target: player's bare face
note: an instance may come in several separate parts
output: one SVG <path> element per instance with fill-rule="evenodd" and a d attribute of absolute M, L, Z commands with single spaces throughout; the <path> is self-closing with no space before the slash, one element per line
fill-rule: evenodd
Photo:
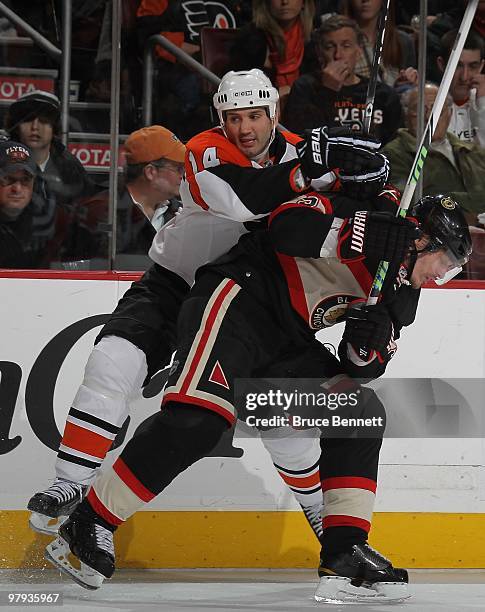
<path fill-rule="evenodd" d="M 325 33 L 320 45 L 320 59 L 324 66 L 334 62 L 338 62 L 346 69 L 345 78 L 353 78 L 356 64 L 361 54 L 361 49 L 358 43 L 357 37 L 355 31 L 351 28 L 345 27 L 336 31 Z"/>
<path fill-rule="evenodd" d="M 226 112 L 226 119 L 224 125 L 227 137 L 240 151 L 250 159 L 258 157 L 266 148 L 270 139 L 272 131 L 272 122 L 268 116 L 265 109 L 261 107 L 251 109 L 231 110 Z"/>
<path fill-rule="evenodd" d="M 440 250 L 433 252 L 420 252 L 410 278 L 412 287 L 416 289 L 421 287 L 424 283 L 442 278 L 449 271 L 454 269 L 457 265 L 444 250 Z"/>

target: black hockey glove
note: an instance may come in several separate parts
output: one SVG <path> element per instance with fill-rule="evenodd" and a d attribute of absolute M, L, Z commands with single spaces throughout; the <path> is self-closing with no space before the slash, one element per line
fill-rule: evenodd
<path fill-rule="evenodd" d="M 339 172 L 339 176 L 341 183 L 342 192 L 346 195 L 359 201 L 372 199 L 380 193 L 387 182 L 389 173 L 389 163 L 386 157 L 379 153 L 366 153 L 366 166 L 358 173 L 354 173 L 350 172 L 345 168 Z"/>
<path fill-rule="evenodd" d="M 338 169 L 347 175 L 351 176 L 368 174 L 369 166 L 369 159 L 374 158 L 374 153 L 380 146 L 380 142 L 371 136 L 365 136 L 355 131 L 342 127 L 332 128 L 323 127 L 305 131 L 304 140 L 296 145 L 297 154 L 300 160 L 303 173 L 309 178 L 317 178 L 331 170 Z M 373 165 L 371 170 L 375 170 Z"/>
<path fill-rule="evenodd" d="M 356 302 L 350 304 L 346 312 L 346 321 L 345 328 L 342 339 L 355 347 L 371 350 L 381 353 L 386 353 L 389 345 L 393 337 L 393 324 L 389 313 L 387 307 L 382 304 L 378 304 L 374 306 L 368 306 L 363 302 Z"/>
<path fill-rule="evenodd" d="M 419 237 L 419 231 L 416 224 L 402 217 L 397 217 L 391 213 L 385 212 L 357 211 L 354 216 L 344 221 L 339 233 L 337 249 L 337 256 L 344 263 L 361 260 L 365 257 L 377 260 L 383 260 L 397 266 L 404 261 L 406 256 L 410 249 L 414 240 Z"/>
<path fill-rule="evenodd" d="M 385 212 L 390 212 L 395 215 L 400 204 L 401 200 L 401 193 L 394 185 L 387 183 L 374 199 L 372 209 L 376 211 Z"/>

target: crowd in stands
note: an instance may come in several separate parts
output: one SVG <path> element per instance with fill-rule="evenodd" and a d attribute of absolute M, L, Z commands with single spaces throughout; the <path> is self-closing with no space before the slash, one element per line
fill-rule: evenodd
<path fill-rule="evenodd" d="M 426 166 L 423 176 L 423 192 L 430 195 L 445 193 L 451 196 L 463 206 L 467 212 L 469 223 L 474 226 L 477 221 L 477 215 L 484 209 L 483 192 L 483 178 L 485 174 L 485 149 L 475 143 L 461 140 L 449 130 L 453 109 L 453 100 L 449 94 L 433 135 L 432 143 L 426 159 Z M 410 173 L 416 152 L 417 112 L 418 93 L 417 88 L 412 88 L 403 95 L 402 101 L 405 111 L 405 127 L 399 129 L 397 135 L 383 147 L 383 152 L 389 159 L 391 171 L 390 176 L 391 182 L 402 190 Z M 425 87 L 425 115 L 428 119 L 439 88 L 435 84 L 427 83 Z"/>
<path fill-rule="evenodd" d="M 221 0 L 217 3 L 191 0 L 122 0 L 121 113 L 120 133 L 139 135 L 142 122 L 143 51 L 149 37 L 160 33 L 197 61 L 202 61 L 201 32 L 203 28 L 227 28 L 232 30 L 224 71 L 262 68 L 280 92 L 282 125 L 299 135 L 312 127 L 343 125 L 358 128 L 362 122 L 382 0 Z M 3 115 L 5 140 L 0 151 L 0 266 L 14 268 L 64 267 L 88 260 L 91 269 L 107 267 L 109 245 L 107 181 L 90 174 L 60 140 L 60 100 L 53 92 L 30 90 L 12 103 Z M 476 216 L 485 212 L 480 182 L 485 172 L 485 1 L 480 0 L 470 33 L 467 37 L 424 169 L 424 193 L 450 192 L 468 211 L 470 225 L 481 226 Z M 391 0 L 375 101 L 372 131 L 381 141 L 391 163 L 391 180 L 402 189 L 415 156 L 417 120 L 417 58 L 419 47 L 419 0 L 404 2 Z M 201 77 L 160 46 L 156 45 L 152 124 L 161 124 L 185 140 L 217 123 L 210 109 L 213 91 Z M 73 0 L 72 57 L 72 78 L 80 82 L 79 99 L 86 102 L 109 103 L 111 98 L 111 38 L 112 4 L 110 0 Z M 127 184 L 140 182 L 151 187 L 157 171 L 155 159 L 136 161 L 136 154 L 119 184 L 117 216 L 117 252 L 123 269 L 139 269 L 147 264 L 146 253 L 154 230 L 178 208 L 173 200 L 154 203 L 155 190 L 150 197 L 151 214 L 133 197 L 127 197 Z M 425 111 L 428 116 L 468 0 L 428 0 Z M 61 46 L 63 1 L 5 0 L 5 4 L 57 46 Z M 6 150 L 21 146 L 27 158 L 20 171 L 13 173 Z M 0 37 L 23 36 L 22 30 L 1 18 Z M 76 131 L 90 132 L 95 122 L 81 122 Z M 99 125 L 109 132 L 109 111 Z M 3 66 L 16 67 L 4 50 Z M 52 68 L 54 61 L 46 56 L 42 68 Z"/>
<path fill-rule="evenodd" d="M 306 129 L 327 125 L 332 126 L 341 125 L 358 126 L 362 121 L 369 78 L 357 74 L 357 64 L 362 53 L 359 29 L 355 21 L 340 15 L 334 15 L 325 20 L 313 36 L 318 62 L 317 70 L 302 75 L 293 83 L 285 108 L 283 119 L 284 126 L 297 133 L 301 133 Z M 373 132 L 383 142 L 389 141 L 401 124 L 401 109 L 399 97 L 395 90 L 384 82 L 379 82 L 376 89 L 373 120 L 374 126 Z"/>

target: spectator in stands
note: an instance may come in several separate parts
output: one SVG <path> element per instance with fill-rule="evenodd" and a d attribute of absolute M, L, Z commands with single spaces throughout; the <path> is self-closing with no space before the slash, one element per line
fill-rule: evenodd
<path fill-rule="evenodd" d="M 180 0 L 141 0 L 137 12 L 137 24 L 139 47 L 143 49 L 148 39 L 153 35 L 161 34 L 186 53 L 200 61 L 200 30 L 204 27 L 214 27 L 233 28 L 239 25 L 238 18 L 246 12 L 241 10 L 243 3 L 230 0 L 220 0 L 216 3 L 202 1 L 193 3 Z M 176 57 L 158 45 L 155 51 L 158 57 L 157 66 L 157 88 L 155 92 L 157 103 L 154 110 L 155 119 L 161 122 L 185 139 L 204 129 L 210 127 L 207 106 L 202 104 L 200 76 L 177 61 Z"/>
<path fill-rule="evenodd" d="M 391 0 L 386 27 L 382 58 L 380 65 L 380 79 L 391 87 L 397 83 L 402 86 L 403 81 L 410 81 L 414 84 L 417 78 L 415 69 L 416 65 L 416 58 L 414 42 L 411 36 L 396 27 L 395 16 L 395 1 Z M 372 64 L 373 55 L 376 42 L 378 21 L 383 0 L 343 0 L 341 13 L 355 20 L 363 33 L 362 48 L 363 52 L 357 62 L 355 69 L 357 74 L 361 76 L 369 77 Z"/>
<path fill-rule="evenodd" d="M 231 51 L 231 67 L 235 70 L 244 70 L 257 67 L 264 71 L 279 90 L 280 98 L 288 94 L 293 83 L 299 76 L 315 67 L 315 57 L 311 40 L 315 10 L 314 0 L 253 0 L 253 21 L 241 29 Z"/>
<path fill-rule="evenodd" d="M 356 74 L 355 67 L 361 54 L 360 39 L 360 31 L 356 22 L 342 15 L 333 15 L 325 21 L 314 34 L 316 49 L 320 64 L 319 70 L 311 74 L 301 76 L 293 85 L 287 102 L 283 119 L 283 124 L 292 131 L 300 133 L 307 129 L 323 125 L 334 126 L 359 124 L 363 118 L 365 106 L 368 79 Z M 377 83 L 373 119 L 373 132 L 383 142 L 389 141 L 401 124 L 401 108 L 399 98 L 394 89 L 383 83 Z"/>
<path fill-rule="evenodd" d="M 485 63 L 485 43 L 482 37 L 472 30 L 468 35 L 456 70 L 450 88 L 450 93 L 453 99 L 452 114 L 449 131 L 462 140 L 475 143 L 485 147 L 485 75 L 481 73 Z M 452 30 L 443 36 L 441 41 L 442 47 L 442 52 L 438 59 L 438 65 L 442 73 L 445 69 L 457 34 L 457 30 Z"/>
<path fill-rule="evenodd" d="M 124 145 L 126 160 L 124 179 L 121 183 L 118 197 L 116 242 L 119 261 L 116 266 L 122 265 L 123 269 L 146 269 L 150 263 L 147 254 L 157 230 L 172 217 L 179 206 L 177 198 L 184 169 L 185 147 L 172 132 L 161 126 L 154 125 L 139 129 L 130 135 Z M 109 192 L 105 191 L 82 203 L 79 207 L 73 227 L 73 233 L 65 259 L 82 259 L 105 258 L 107 251 L 107 233 L 102 229 L 107 220 Z"/>
<path fill-rule="evenodd" d="M 30 147 L 33 153 L 34 158 L 40 169 L 49 191 L 55 198 L 57 204 L 63 206 L 70 206 L 75 200 L 93 195 L 97 188 L 90 180 L 81 163 L 68 151 L 59 138 L 60 132 L 60 106 L 59 99 L 53 94 L 39 90 L 35 90 L 20 97 L 9 106 L 5 126 L 10 137 Z"/>
<path fill-rule="evenodd" d="M 21 143 L 4 139 L 0 144 L 0 267 L 18 269 L 40 268 L 47 265 L 48 245 L 55 233 L 56 211 L 55 202 L 51 199 L 37 197 L 34 191 L 34 183 L 37 179 L 38 169 L 31 150 Z"/>
<path fill-rule="evenodd" d="M 427 63 L 427 70 L 426 75 L 428 80 L 439 82 L 441 75 L 440 71 L 437 65 L 437 59 L 441 52 L 441 38 L 448 32 L 452 30 L 457 30 L 460 26 L 462 19 L 468 0 L 459 0 L 454 3 L 453 7 L 437 15 L 435 20 L 428 27 L 428 39 L 426 59 Z M 482 39 L 485 38 L 485 0 L 480 0 L 478 4 L 472 26 L 472 31 L 476 32 Z"/>
<path fill-rule="evenodd" d="M 424 166 L 423 175 L 423 192 L 430 195 L 447 193 L 469 212 L 469 222 L 475 225 L 477 213 L 484 212 L 483 181 L 485 174 L 485 150 L 475 144 L 462 141 L 447 131 L 452 114 L 452 98 L 448 96 L 434 133 Z M 403 95 L 402 102 L 405 109 L 406 127 L 399 130 L 396 137 L 382 149 L 390 162 L 391 170 L 390 181 L 402 190 L 406 182 L 414 160 L 416 151 L 417 110 L 418 89 L 414 87 Z M 435 85 L 430 83 L 425 85 L 425 101 L 426 119 L 428 119 L 439 88 Z"/>

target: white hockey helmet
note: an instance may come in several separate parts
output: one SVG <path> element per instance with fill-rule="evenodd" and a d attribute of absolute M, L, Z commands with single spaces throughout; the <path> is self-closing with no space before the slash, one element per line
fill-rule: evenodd
<path fill-rule="evenodd" d="M 243 109 L 254 107 L 268 107 L 270 120 L 274 121 L 276 114 L 276 108 L 279 97 L 277 89 L 273 87 L 269 78 L 260 69 L 252 69 L 245 71 L 230 71 L 223 76 L 217 91 L 213 97 L 213 104 L 218 113 L 221 126 L 224 126 L 224 112 L 228 110 Z"/>

